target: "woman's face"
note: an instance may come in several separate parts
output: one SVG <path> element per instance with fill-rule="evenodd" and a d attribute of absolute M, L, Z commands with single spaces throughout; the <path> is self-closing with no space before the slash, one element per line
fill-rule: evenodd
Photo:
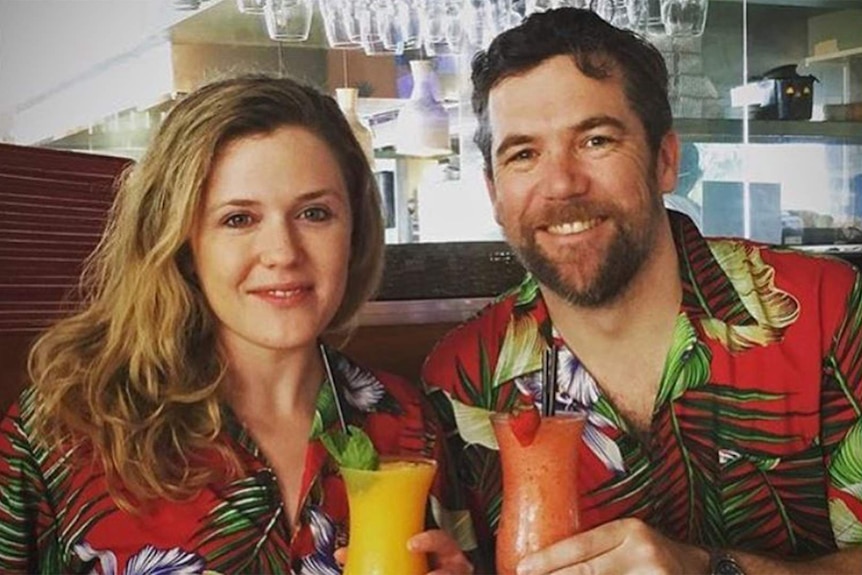
<path fill-rule="evenodd" d="M 327 144 L 307 129 L 292 126 L 280 128 L 270 133 L 240 138 L 226 145 L 217 157 L 204 194 L 202 207 L 192 233 L 191 244 L 198 282 L 219 323 L 219 339 L 230 355 L 270 350 L 279 352 L 304 350 L 313 345 L 339 308 L 345 289 L 350 251 L 352 216 L 347 188 L 338 162 Z"/>

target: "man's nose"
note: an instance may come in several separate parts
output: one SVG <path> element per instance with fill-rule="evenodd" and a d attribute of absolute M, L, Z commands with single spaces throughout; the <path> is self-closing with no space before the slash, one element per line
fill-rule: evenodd
<path fill-rule="evenodd" d="M 582 160 L 569 150 L 560 150 L 545 155 L 546 164 L 544 168 L 545 181 L 544 192 L 548 198 L 562 200 L 585 193 L 587 189 L 587 177 Z"/>

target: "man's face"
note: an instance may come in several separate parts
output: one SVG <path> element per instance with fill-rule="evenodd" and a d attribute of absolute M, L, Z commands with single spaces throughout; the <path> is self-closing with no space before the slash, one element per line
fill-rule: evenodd
<path fill-rule="evenodd" d="M 497 219 L 514 250 L 540 282 L 575 306 L 599 307 L 619 297 L 649 256 L 664 217 L 660 190 L 671 190 L 675 182 L 676 137 L 666 137 L 657 160 L 653 160 L 642 123 L 626 101 L 621 80 L 616 73 L 601 81 L 583 75 L 569 56 L 554 56 L 526 73 L 504 79 L 490 91 L 488 112 L 491 133 L 492 177 L 487 183 Z"/>

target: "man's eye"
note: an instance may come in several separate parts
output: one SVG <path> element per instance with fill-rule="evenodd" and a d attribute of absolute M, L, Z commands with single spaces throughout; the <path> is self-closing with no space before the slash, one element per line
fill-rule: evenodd
<path fill-rule="evenodd" d="M 311 207 L 303 210 L 300 214 L 300 218 L 315 222 L 320 222 L 325 221 L 331 218 L 332 214 L 329 209 L 322 207 Z"/>
<path fill-rule="evenodd" d="M 594 148 L 603 147 L 609 145 L 613 142 L 612 138 L 602 135 L 594 135 L 589 138 L 586 142 L 586 147 Z"/>
<path fill-rule="evenodd" d="M 252 218 L 249 214 L 241 213 L 233 214 L 226 217 L 223 221 L 224 225 L 228 227 L 235 228 L 241 228 L 246 227 L 252 223 Z"/>
<path fill-rule="evenodd" d="M 536 155 L 533 149 L 522 149 L 515 152 L 508 157 L 507 163 L 525 161 L 533 159 Z"/>

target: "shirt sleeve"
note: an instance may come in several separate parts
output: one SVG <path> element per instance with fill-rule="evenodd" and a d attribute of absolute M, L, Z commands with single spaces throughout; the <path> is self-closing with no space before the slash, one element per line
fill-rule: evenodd
<path fill-rule="evenodd" d="M 431 493 L 431 510 L 435 525 L 448 532 L 459 544 L 464 551 L 473 551 L 478 547 L 471 514 L 467 508 L 464 494 L 456 473 L 456 462 L 452 460 L 444 431 L 430 405 L 426 403 L 426 426 L 431 436 L 436 438 L 433 449 L 433 457 L 438 465 L 438 472 Z"/>
<path fill-rule="evenodd" d="M 458 486 L 464 499 L 464 506 L 469 514 L 474 532 L 475 547 L 474 560 L 481 565 L 492 565 L 494 545 L 493 528 L 489 520 L 490 511 L 501 504 L 491 494 L 494 490 L 486 488 L 486 481 L 496 481 L 500 474 L 495 460 L 488 458 L 488 450 L 481 446 L 467 445 L 461 435 L 450 398 L 458 393 L 459 382 L 449 376 L 451 365 L 447 353 L 429 356 L 423 369 L 422 380 L 440 428 L 441 446 L 445 447 L 449 464 L 449 482 Z"/>
<path fill-rule="evenodd" d="M 846 309 L 834 335 L 823 365 L 821 414 L 822 426 L 821 435 L 828 471 L 829 514 L 836 542 L 840 549 L 862 544 L 862 284 L 857 270 L 848 296 L 846 286 L 843 293 L 826 293 L 823 305 L 828 307 L 830 301 L 847 301 Z"/>
<path fill-rule="evenodd" d="M 25 418 L 20 414 L 27 410 L 26 391 L 20 403 L 14 404 L 0 424 L 0 573 L 36 573 L 44 570 L 41 548 L 52 538 L 53 516 L 45 491 L 46 487 L 37 457 L 27 430 Z"/>

